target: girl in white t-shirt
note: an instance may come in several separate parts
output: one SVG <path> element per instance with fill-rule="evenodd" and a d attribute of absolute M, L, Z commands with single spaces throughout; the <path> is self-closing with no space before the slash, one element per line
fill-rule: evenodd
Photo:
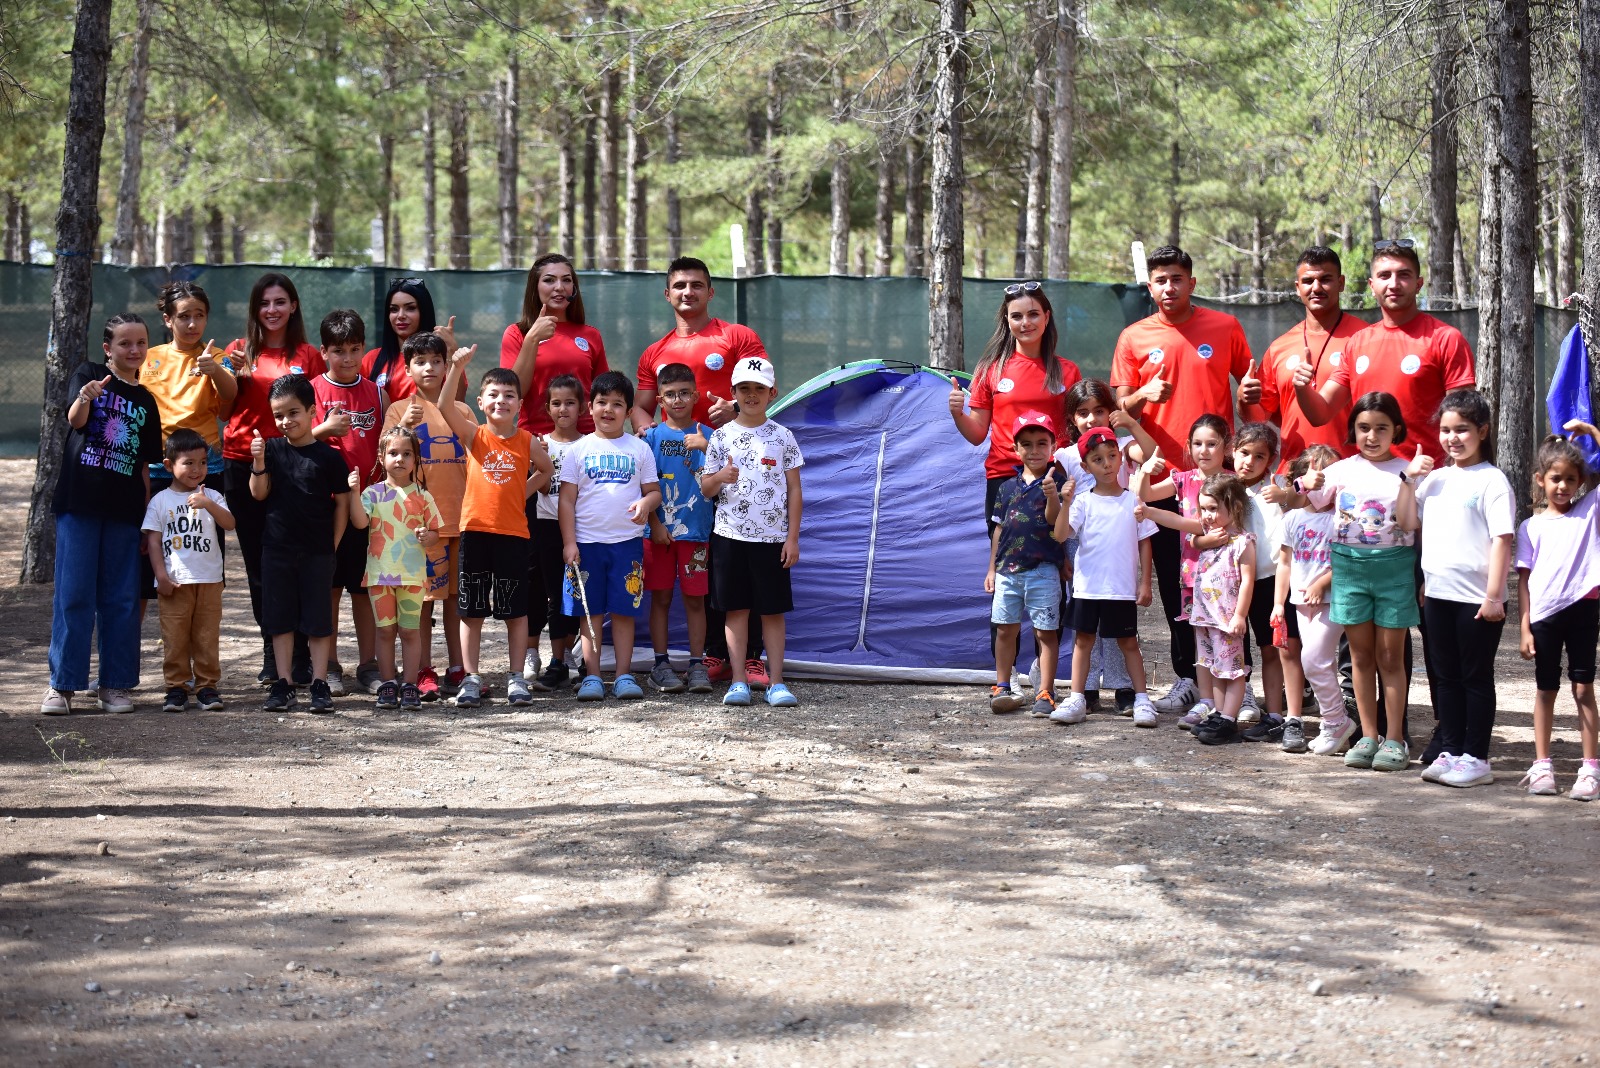
<path fill-rule="evenodd" d="M 1332 580 L 1329 546 L 1333 516 L 1331 506 L 1306 505 L 1283 515 L 1275 581 L 1275 599 L 1271 614 L 1272 628 L 1284 628 L 1287 637 L 1280 651 L 1286 694 L 1286 717 L 1281 746 L 1286 753 L 1310 751 L 1319 755 L 1339 755 L 1347 748 L 1358 726 L 1347 716 L 1335 664 L 1341 628 L 1329 620 L 1328 595 Z M 1298 483 L 1311 470 L 1320 471 L 1339 461 L 1338 453 L 1328 445 L 1310 445 L 1291 465 L 1287 474 Z M 1302 713 L 1304 683 L 1310 680 L 1320 715 L 1320 734 L 1308 745 L 1303 730 Z"/>
<path fill-rule="evenodd" d="M 1417 528 L 1415 482 L 1432 470 L 1432 461 L 1419 446 L 1411 463 L 1393 456 L 1393 447 L 1407 439 L 1399 402 L 1388 393 L 1370 392 L 1356 400 L 1349 418 L 1350 440 L 1358 454 L 1306 475 L 1301 485 L 1314 505 L 1334 507 L 1331 559 L 1333 576 L 1330 621 L 1344 627 L 1351 651 L 1353 684 L 1363 735 L 1345 754 L 1346 767 L 1391 771 L 1403 770 L 1410 763 L 1403 729 L 1407 687 L 1404 666 L 1404 644 L 1407 631 L 1420 621 L 1414 574 L 1416 558 L 1412 532 Z M 1380 737 L 1376 691 L 1381 677 L 1388 714 L 1386 737 Z"/>
<path fill-rule="evenodd" d="M 1496 713 L 1494 663 L 1504 625 L 1506 583 L 1515 541 L 1516 507 L 1508 480 L 1494 464 L 1493 417 L 1488 402 L 1474 389 L 1460 389 L 1446 395 L 1439 410 L 1439 440 L 1451 463 L 1434 471 L 1415 490 L 1422 531 L 1421 565 L 1424 577 L 1424 639 L 1438 720 L 1431 749 L 1439 754 L 1422 773 L 1423 780 L 1458 787 L 1471 787 L 1495 781 L 1487 756 Z"/>

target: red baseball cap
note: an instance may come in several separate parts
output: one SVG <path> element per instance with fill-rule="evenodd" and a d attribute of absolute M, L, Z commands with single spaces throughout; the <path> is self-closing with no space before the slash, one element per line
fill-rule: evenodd
<path fill-rule="evenodd" d="M 1014 423 L 1012 435 L 1014 441 L 1020 435 L 1022 431 L 1031 427 L 1038 427 L 1048 432 L 1054 442 L 1058 437 L 1053 421 L 1048 415 L 1034 410 L 1030 410 L 1023 413 L 1017 417 Z"/>
<path fill-rule="evenodd" d="M 1117 439 L 1114 431 L 1108 427 L 1096 426 L 1084 431 L 1077 443 L 1077 448 L 1081 459 L 1086 459 L 1089 452 L 1098 445 L 1107 442 L 1115 444 Z"/>

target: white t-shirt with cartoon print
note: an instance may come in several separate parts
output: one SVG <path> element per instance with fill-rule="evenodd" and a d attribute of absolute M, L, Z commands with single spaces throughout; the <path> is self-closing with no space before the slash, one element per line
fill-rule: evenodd
<path fill-rule="evenodd" d="M 701 477 L 712 475 L 730 464 L 739 470 L 738 482 L 722 486 L 717 497 L 713 532 L 722 537 L 745 542 L 778 543 L 788 539 L 787 488 L 786 472 L 803 466 L 804 460 L 792 432 L 769 419 L 752 428 L 734 421 L 717 428 L 710 438 Z"/>
<path fill-rule="evenodd" d="M 551 477 L 548 486 L 537 494 L 536 519 L 558 520 L 558 508 L 563 462 L 568 453 L 582 442 L 582 438 L 569 441 L 561 441 L 547 435 L 543 440 L 553 466 Z"/>

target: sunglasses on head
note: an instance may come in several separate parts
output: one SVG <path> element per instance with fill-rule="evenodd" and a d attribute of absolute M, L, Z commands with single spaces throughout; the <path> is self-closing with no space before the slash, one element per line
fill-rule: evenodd
<path fill-rule="evenodd" d="M 1415 241 L 1411 239 L 1400 239 L 1396 240 L 1386 239 L 1375 242 L 1374 246 L 1374 250 L 1378 252 L 1395 249 L 1413 249 L 1415 246 Z"/>
<path fill-rule="evenodd" d="M 1021 283 L 1017 283 L 1006 286 L 1003 293 L 1010 298 L 1024 293 L 1031 293 L 1039 291 L 1042 287 L 1042 283 L 1035 281 L 1028 281 Z"/>

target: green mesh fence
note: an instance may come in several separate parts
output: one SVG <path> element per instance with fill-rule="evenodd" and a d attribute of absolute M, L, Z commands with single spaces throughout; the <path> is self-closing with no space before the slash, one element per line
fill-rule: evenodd
<path fill-rule="evenodd" d="M 408 271 L 393 269 L 283 268 L 252 265 L 125 268 L 96 265 L 90 355 L 98 359 L 100 325 L 112 314 L 131 309 L 152 325 L 152 344 L 166 339 L 154 306 L 156 292 L 171 276 L 197 280 L 213 302 L 209 330 L 221 344 L 243 334 L 251 285 L 264 270 L 278 270 L 294 279 L 313 343 L 321 316 L 335 307 L 354 307 L 364 316 L 370 345 L 376 345 L 384 295 L 392 278 L 423 277 L 442 319 L 454 314 L 459 338 L 496 357 L 504 326 L 519 318 L 526 271 Z M 926 363 L 927 285 L 922 279 L 766 276 L 744 280 L 717 279 L 713 314 L 750 325 L 761 335 L 778 368 L 780 390 L 794 388 L 828 367 L 871 357 Z M 51 267 L 0 262 L 0 451 L 15 456 L 36 450 L 50 312 Z M 580 273 L 588 321 L 602 332 L 611 366 L 632 375 L 641 350 L 672 328 L 662 273 Z M 1086 376 L 1107 377 L 1116 336 L 1125 326 L 1152 311 L 1142 286 L 1048 281 L 1045 289 L 1054 307 L 1063 355 L 1075 361 Z M 967 362 L 971 366 L 991 333 L 1005 281 L 967 279 L 964 289 Z M 1299 321 L 1304 312 L 1296 302 L 1241 306 L 1201 301 L 1240 317 L 1255 353 Z M 1538 382 L 1548 383 L 1562 339 L 1576 320 L 1568 313 L 1541 307 L 1537 320 Z M 1470 310 L 1438 313 L 1476 343 L 1477 315 Z"/>

